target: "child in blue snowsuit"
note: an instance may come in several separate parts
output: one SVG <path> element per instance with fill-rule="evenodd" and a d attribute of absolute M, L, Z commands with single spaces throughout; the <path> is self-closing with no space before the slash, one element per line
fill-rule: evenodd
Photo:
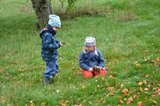
<path fill-rule="evenodd" d="M 96 47 L 96 41 L 94 37 L 89 37 L 91 36 L 87 37 L 86 38 L 84 44 L 84 50 L 80 53 L 79 60 L 79 64 L 82 69 L 82 73 L 84 77 L 89 78 L 95 76 L 101 75 L 105 76 L 107 73 L 105 66 L 105 60 L 101 52 Z"/>
<path fill-rule="evenodd" d="M 55 39 L 55 37 L 56 33 L 61 26 L 61 22 L 59 16 L 52 14 L 53 15 L 49 15 L 49 20 L 47 26 L 40 31 L 40 36 L 42 40 L 42 46 L 41 44 L 42 48 L 41 55 L 46 64 L 46 69 L 44 73 L 44 84 L 49 85 L 47 84 L 51 84 L 51 80 L 58 72 L 58 68 L 59 70 L 57 62 L 58 57 L 58 53 L 57 49 L 61 47 L 63 44 L 59 41 Z"/>

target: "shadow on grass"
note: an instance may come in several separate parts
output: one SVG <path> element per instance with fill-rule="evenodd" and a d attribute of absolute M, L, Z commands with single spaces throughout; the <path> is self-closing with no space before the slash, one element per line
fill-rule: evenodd
<path fill-rule="evenodd" d="M 58 15 L 61 16 L 62 19 L 72 19 L 77 18 L 81 16 L 105 16 L 105 15 L 110 13 L 114 11 L 114 9 L 106 8 L 88 8 L 84 9 L 77 9 L 69 11 L 63 13 L 61 12 L 57 12 Z"/>

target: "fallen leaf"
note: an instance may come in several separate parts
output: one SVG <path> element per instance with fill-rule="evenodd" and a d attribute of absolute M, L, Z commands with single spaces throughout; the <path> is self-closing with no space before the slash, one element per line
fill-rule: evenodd
<path fill-rule="evenodd" d="M 141 66 L 138 62 L 136 65 L 135 63 L 136 68 L 141 68 Z"/>
<path fill-rule="evenodd" d="M 138 101 L 140 102 L 137 102 L 137 106 L 143 106 L 142 103 L 142 101 Z"/>
<path fill-rule="evenodd" d="M 90 101 L 87 102 L 91 105 L 93 103 Z"/>
<path fill-rule="evenodd" d="M 124 85 L 122 82 L 120 86 L 122 88 Z"/>
<path fill-rule="evenodd" d="M 150 51 L 147 50 L 144 50 L 143 52 L 144 54 Z"/>
<path fill-rule="evenodd" d="M 74 106 L 82 106 L 82 104 L 77 104 Z"/>
<path fill-rule="evenodd" d="M 141 65 L 136 61 L 132 64 L 137 68 L 141 68 Z"/>
<path fill-rule="evenodd" d="M 149 84 L 146 86 L 150 88 L 152 86 Z"/>
<path fill-rule="evenodd" d="M 68 102 L 70 102 L 68 100 L 64 101 L 65 100 L 60 100 L 59 104 L 60 102 L 60 106 L 68 106 Z"/>
<path fill-rule="evenodd" d="M 137 94 L 133 95 L 133 99 L 135 99 L 139 97 L 140 93 L 138 92 Z"/>
<path fill-rule="evenodd" d="M 146 85 L 148 83 L 146 82 L 148 81 L 144 80 L 141 82 Z"/>
<path fill-rule="evenodd" d="M 159 67 L 160 65 L 160 57 L 157 57 L 151 60 L 151 62 L 157 67 Z"/>
<path fill-rule="evenodd" d="M 119 96 L 117 97 L 118 101 L 119 104 L 123 104 L 124 103 L 122 99 L 122 96 Z"/>
<path fill-rule="evenodd" d="M 118 101 L 120 99 L 122 99 L 122 96 L 117 96 Z"/>
<path fill-rule="evenodd" d="M 128 97 L 126 104 L 130 104 L 133 100 L 133 98 L 131 96 L 129 99 Z"/>
<path fill-rule="evenodd" d="M 101 87 L 99 86 L 101 85 L 97 85 L 97 88 Z"/>
<path fill-rule="evenodd" d="M 160 61 L 160 57 L 156 57 L 155 59 L 158 63 Z"/>
<path fill-rule="evenodd" d="M 118 82 L 114 82 L 114 86 L 117 86 L 118 84 Z"/>
<path fill-rule="evenodd" d="M 100 103 L 104 100 L 102 99 L 98 99 L 97 97 L 96 102 L 98 103 Z"/>
<path fill-rule="evenodd" d="M 121 104 L 125 103 L 121 100 L 118 102 Z"/>
<path fill-rule="evenodd" d="M 128 89 L 126 88 L 122 90 L 123 95 L 126 96 L 127 96 L 128 92 Z"/>
<path fill-rule="evenodd" d="M 141 86 L 143 85 L 143 82 L 138 82 L 138 85 Z"/>
<path fill-rule="evenodd" d="M 158 89 L 155 89 L 155 91 L 153 95 L 155 97 L 160 96 L 160 88 L 156 88 Z"/>
<path fill-rule="evenodd" d="M 147 73 L 145 76 L 146 78 L 150 76 L 148 75 Z"/>
<path fill-rule="evenodd" d="M 156 101 L 152 99 L 151 100 L 152 102 L 156 104 L 157 104 L 157 101 Z"/>
<path fill-rule="evenodd" d="M 108 89 L 110 92 L 114 92 L 115 90 L 115 88 L 113 87 L 108 87 Z"/>
<path fill-rule="evenodd" d="M 139 89 L 140 92 L 143 92 L 143 88 L 141 86 Z"/>
<path fill-rule="evenodd" d="M 112 75 L 110 75 L 109 78 L 114 78 L 114 76 Z"/>
<path fill-rule="evenodd" d="M 114 96 L 114 92 L 112 92 L 106 95 L 107 97 L 110 96 Z"/>
<path fill-rule="evenodd" d="M 32 100 L 28 102 L 30 103 L 27 104 L 27 106 L 34 106 L 35 105 L 33 101 Z"/>
<path fill-rule="evenodd" d="M 145 92 L 146 91 L 150 90 L 148 88 L 144 88 Z"/>

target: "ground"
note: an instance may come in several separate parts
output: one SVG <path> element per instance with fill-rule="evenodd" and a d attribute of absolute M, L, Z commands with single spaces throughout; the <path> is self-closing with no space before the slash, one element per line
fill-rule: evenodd
<path fill-rule="evenodd" d="M 58 105 L 65 106 L 86 106 L 90 105 L 101 106 L 123 106 L 127 105 L 140 106 L 156 106 L 160 105 L 160 42 L 160 1 L 156 0 L 134 0 L 136 1 L 128 0 L 100 0 L 96 1 L 87 0 L 89 1 L 81 0 L 77 1 L 72 11 L 68 14 L 73 16 L 67 18 L 64 13 L 60 14 L 60 5 L 54 5 L 59 1 L 53 0 L 52 3 L 56 13 L 61 15 L 62 27 L 57 34 L 57 39 L 67 42 L 64 46 L 59 49 L 59 63 L 60 71 L 58 76 L 54 78 L 54 83 L 49 86 L 44 86 L 43 81 L 43 73 L 45 68 L 45 64 L 42 60 L 40 55 L 41 49 L 41 40 L 39 36 L 39 31 L 35 30 L 36 17 L 31 5 L 30 1 L 14 0 L 6 0 L 0 3 L 0 46 L 0 92 L 0 105 L 26 105 L 30 106 L 37 105 L 45 105 L 54 106 Z M 102 52 L 106 61 L 106 66 L 108 70 L 108 75 L 104 77 L 95 77 L 90 79 L 86 79 L 82 77 L 78 63 L 79 54 L 83 47 L 85 37 L 91 35 L 95 37 L 97 42 L 97 46 Z"/>

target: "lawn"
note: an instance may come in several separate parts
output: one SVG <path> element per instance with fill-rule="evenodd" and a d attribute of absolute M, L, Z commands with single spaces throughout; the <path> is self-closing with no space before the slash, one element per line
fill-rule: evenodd
<path fill-rule="evenodd" d="M 39 32 L 35 28 L 35 24 L 37 20 L 30 1 L 24 0 L 5 0 L 4 2 L 0 1 L 0 66 L 0 105 L 5 106 L 7 105 L 28 106 L 40 105 L 45 106 L 98 106 L 124 106 L 128 105 L 135 106 L 160 106 L 160 27 L 160 0 L 97 0 L 93 1 L 89 0 L 78 0 L 70 13 L 75 17 L 69 18 L 62 17 L 62 27 L 56 35 L 57 39 L 67 42 L 64 46 L 59 49 L 59 64 L 60 70 L 59 75 L 54 78 L 54 83 L 48 86 L 44 86 L 43 81 L 43 73 L 45 68 L 45 64 L 41 58 L 41 40 L 39 36 Z M 82 50 L 85 37 L 90 35 L 95 37 L 97 42 L 97 47 L 101 50 L 106 61 L 106 66 L 108 70 L 107 76 L 103 77 L 101 76 L 88 79 L 83 78 L 78 64 L 79 54 Z M 56 0 L 52 0 L 53 6 L 57 14 L 60 14 L 60 5 L 53 4 L 59 2 Z M 79 14 L 81 13 L 87 13 L 85 14 Z"/>

